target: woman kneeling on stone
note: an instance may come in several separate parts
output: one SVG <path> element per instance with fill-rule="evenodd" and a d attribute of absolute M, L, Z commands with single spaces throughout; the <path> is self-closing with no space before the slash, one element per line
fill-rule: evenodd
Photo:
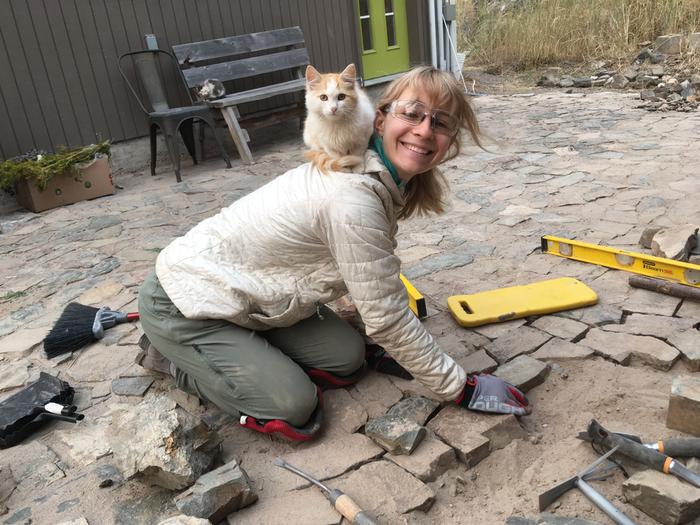
<path fill-rule="evenodd" d="M 319 387 L 347 386 L 357 381 L 366 368 L 364 338 L 324 304 L 350 293 L 368 333 L 403 369 L 441 398 L 475 410 L 523 415 L 532 411 L 525 396 L 514 387 L 493 376 L 467 376 L 462 368 L 441 350 L 409 308 L 406 291 L 400 279 L 400 261 L 394 253 L 397 221 L 418 214 L 443 212 L 444 180 L 436 168 L 440 163 L 457 155 L 463 130 L 467 130 L 476 144 L 480 144 L 477 120 L 460 86 L 451 75 L 430 67 L 418 67 L 390 83 L 379 103 L 375 121 L 375 134 L 365 155 L 364 173 L 320 172 L 307 163 L 282 175 L 205 220 L 166 247 L 157 258 L 155 270 L 140 287 L 139 310 L 145 335 L 137 362 L 147 368 L 173 374 L 179 388 L 212 402 L 224 411 L 240 417 L 241 424 L 256 431 L 282 434 L 293 440 L 308 440 L 319 431 L 322 405 Z"/>

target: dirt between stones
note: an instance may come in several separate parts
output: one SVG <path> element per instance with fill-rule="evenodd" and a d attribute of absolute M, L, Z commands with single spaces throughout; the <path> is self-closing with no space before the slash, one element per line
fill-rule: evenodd
<path fill-rule="evenodd" d="M 569 361 L 554 369 L 545 382 L 527 394 L 534 407 L 533 415 L 521 418 L 521 423 L 529 433 L 529 440 L 515 440 L 503 449 L 494 451 L 483 461 L 469 471 L 462 466 L 447 472 L 431 485 L 437 495 L 435 504 L 426 516 L 408 522 L 422 523 L 502 524 L 511 515 L 535 518 L 538 514 L 538 498 L 540 494 L 580 472 L 598 457 L 589 444 L 575 438 L 577 433 L 584 430 L 591 419 L 595 417 L 605 428 L 635 433 L 647 442 L 669 437 L 680 436 L 679 432 L 667 429 L 664 424 L 672 377 L 679 373 L 690 373 L 678 362 L 670 372 L 662 372 L 645 367 L 623 367 L 599 358 L 580 361 Z M 605 524 L 610 520 L 576 488 L 559 498 L 546 512 L 561 516 L 575 517 Z M 606 481 L 596 481 L 591 484 L 619 509 L 640 525 L 651 525 L 657 522 L 625 502 L 622 496 L 623 474 L 618 471 Z M 643 467 L 623 463 L 630 475 Z"/>

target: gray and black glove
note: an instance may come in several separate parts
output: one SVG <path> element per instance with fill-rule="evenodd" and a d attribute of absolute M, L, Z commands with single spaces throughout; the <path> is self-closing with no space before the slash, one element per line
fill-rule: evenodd
<path fill-rule="evenodd" d="M 467 376 L 467 381 L 461 394 L 454 402 L 465 408 L 472 410 L 491 413 L 512 414 L 519 416 L 531 414 L 532 409 L 526 396 L 516 387 L 495 376 L 487 375 Z"/>

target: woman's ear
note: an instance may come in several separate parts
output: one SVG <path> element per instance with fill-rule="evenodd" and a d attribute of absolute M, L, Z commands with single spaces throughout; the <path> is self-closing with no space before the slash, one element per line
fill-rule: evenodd
<path fill-rule="evenodd" d="M 381 110 L 377 109 L 376 112 L 374 125 L 375 131 L 379 137 L 383 135 L 386 116 Z"/>

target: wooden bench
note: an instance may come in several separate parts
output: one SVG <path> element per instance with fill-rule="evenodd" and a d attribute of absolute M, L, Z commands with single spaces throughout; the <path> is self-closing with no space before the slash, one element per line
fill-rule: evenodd
<path fill-rule="evenodd" d="M 248 163 L 253 163 L 253 157 L 248 146 L 249 138 L 247 131 L 240 126 L 241 116 L 238 106 L 245 103 L 257 102 L 283 95 L 305 91 L 305 68 L 310 63 L 302 31 L 298 26 L 282 29 L 172 46 L 188 88 L 193 89 L 208 79 L 217 79 L 225 83 L 228 94 L 223 98 L 207 102 L 210 106 L 220 109 L 241 158 Z M 303 98 L 301 102 L 270 108 L 242 117 L 255 125 L 268 125 L 291 116 L 303 117 Z M 267 85 L 258 85 L 266 81 Z"/>

